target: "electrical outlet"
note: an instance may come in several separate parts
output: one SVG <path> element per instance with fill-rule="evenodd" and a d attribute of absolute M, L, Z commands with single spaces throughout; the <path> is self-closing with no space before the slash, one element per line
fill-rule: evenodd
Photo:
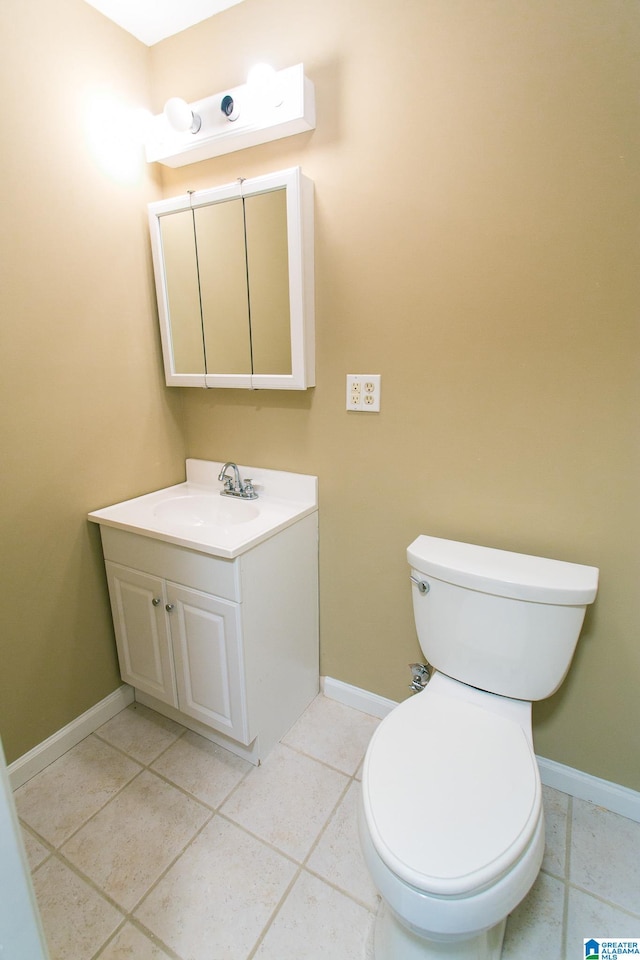
<path fill-rule="evenodd" d="M 347 374 L 346 408 L 353 411 L 366 412 L 379 412 L 380 406 L 381 376 L 376 374 L 367 374 L 361 375 Z"/>

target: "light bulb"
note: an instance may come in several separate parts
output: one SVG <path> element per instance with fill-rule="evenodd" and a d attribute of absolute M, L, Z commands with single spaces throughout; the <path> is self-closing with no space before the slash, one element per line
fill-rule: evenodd
<path fill-rule="evenodd" d="M 247 85 L 252 93 L 262 105 L 276 107 L 281 105 L 283 101 L 282 86 L 277 77 L 277 73 L 273 67 L 265 63 L 258 63 L 250 69 L 247 79 Z"/>
<path fill-rule="evenodd" d="M 164 114 L 171 127 L 179 132 L 185 132 L 189 130 L 193 133 L 197 133 L 201 125 L 201 118 L 191 110 L 191 108 L 187 102 L 181 98 L 173 97 L 168 100 L 164 107 Z"/>
<path fill-rule="evenodd" d="M 271 66 L 265 63 L 258 63 L 251 68 L 247 77 L 247 84 L 253 87 L 261 88 L 270 83 L 272 83 L 275 76 L 275 69 Z"/>

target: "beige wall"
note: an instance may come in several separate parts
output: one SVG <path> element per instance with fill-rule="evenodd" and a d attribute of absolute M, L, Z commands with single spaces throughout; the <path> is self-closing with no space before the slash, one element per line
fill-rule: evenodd
<path fill-rule="evenodd" d="M 120 685 L 97 528 L 85 521 L 87 511 L 182 478 L 184 450 L 178 419 L 180 397 L 164 388 L 152 293 L 145 205 L 157 192 L 153 172 L 140 162 L 131 183 L 117 182 L 98 164 L 85 139 L 84 106 L 105 84 L 131 104 L 148 101 L 148 50 L 79 0 L 4 0 L 0 6 L 0 128 L 3 134 L 0 155 L 0 261 L 2 272 L 0 411 L 1 470 L 0 529 L 4 589 L 0 655 L 0 731 L 9 762 L 56 731 Z"/>
<path fill-rule="evenodd" d="M 247 0 L 238 6 L 151 49 L 156 111 L 174 93 L 192 100 L 243 82 L 250 63 L 266 58 L 279 68 L 303 61 L 316 90 L 318 121 L 316 132 L 173 171 L 163 169 L 163 193 L 171 195 L 299 163 L 316 184 L 317 388 L 302 395 L 183 390 L 188 454 L 317 473 L 321 482 L 321 672 L 395 699 L 407 695 L 408 662 L 420 656 L 413 625 L 404 549 L 421 532 L 597 565 L 603 571 L 597 605 L 589 616 L 570 677 L 558 695 L 535 709 L 537 751 L 542 755 L 640 790 L 636 735 L 640 723 L 637 565 L 638 561 L 638 99 L 639 10 L 634 0 L 605 4 L 597 0 L 403 0 L 395 5 L 372 0 Z M 345 412 L 346 372 L 382 374 L 382 411 L 377 417 Z"/>
<path fill-rule="evenodd" d="M 97 535 L 84 521 L 85 511 L 181 478 L 183 454 L 317 473 L 321 492 L 321 672 L 396 699 L 406 695 L 407 663 L 420 655 L 413 626 L 404 550 L 421 531 L 601 566 L 601 593 L 586 625 L 570 677 L 559 694 L 535 710 L 538 753 L 640 790 L 636 734 L 640 718 L 638 621 L 638 301 L 637 241 L 639 12 L 634 0 L 481 0 L 249 0 L 147 51 L 79 0 L 5 0 L 1 8 L 3 119 L 1 234 L 9 300 L 2 313 L 2 553 L 11 590 L 0 645 L 0 731 L 11 760 L 114 689 L 118 680 Z M 303 394 L 167 389 L 162 386 L 144 207 L 160 188 L 165 196 L 298 164 L 316 183 L 317 387 Z M 109 82 L 135 100 L 151 79 L 154 110 L 172 93 L 191 100 L 244 81 L 248 66 L 261 58 L 281 68 L 303 60 L 317 91 L 317 131 L 176 171 L 148 168 L 131 187 L 112 183 L 88 154 L 77 120 L 81 92 L 95 82 Z M 345 373 L 382 373 L 381 414 L 359 415 L 344 411 Z"/>

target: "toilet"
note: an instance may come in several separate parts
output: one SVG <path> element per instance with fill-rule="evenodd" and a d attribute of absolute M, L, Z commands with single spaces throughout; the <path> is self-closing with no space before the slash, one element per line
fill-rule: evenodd
<path fill-rule="evenodd" d="M 598 582 L 597 568 L 420 535 L 408 548 L 415 620 L 419 642 L 433 673 L 425 689 L 393 709 L 373 734 L 364 762 L 359 829 L 364 859 L 382 900 L 375 931 L 375 960 L 499 960 L 508 915 L 528 893 L 538 874 L 544 853 L 544 826 L 540 778 L 532 741 L 531 703 L 554 694 L 567 674 L 588 605 L 595 599 Z"/>

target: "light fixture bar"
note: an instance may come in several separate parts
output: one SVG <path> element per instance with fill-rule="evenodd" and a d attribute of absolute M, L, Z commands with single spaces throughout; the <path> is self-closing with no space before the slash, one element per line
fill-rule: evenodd
<path fill-rule="evenodd" d="M 303 63 L 274 73 L 278 95 L 270 100 L 263 95 L 256 95 L 255 87 L 249 84 L 226 90 L 189 104 L 193 115 L 201 118 L 200 129 L 195 133 L 190 130 L 179 131 L 171 127 L 164 113 L 152 118 L 146 142 L 146 158 L 148 162 L 158 162 L 175 168 L 306 131 L 316 129 L 314 85 L 305 77 Z M 229 97 L 234 103 L 234 115 L 228 113 Z"/>

